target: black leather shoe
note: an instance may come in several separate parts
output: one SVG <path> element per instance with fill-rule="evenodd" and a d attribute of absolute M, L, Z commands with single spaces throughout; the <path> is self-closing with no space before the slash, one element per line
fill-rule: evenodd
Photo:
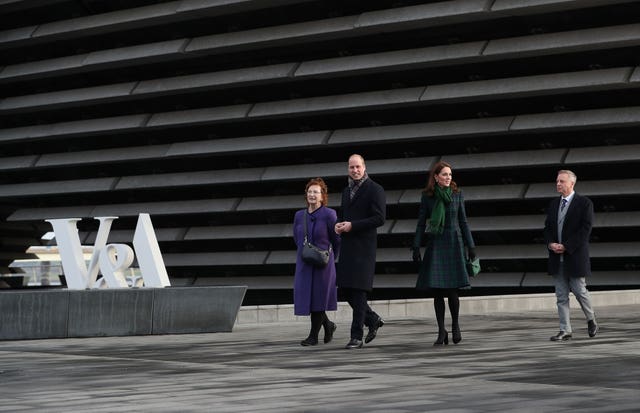
<path fill-rule="evenodd" d="M 367 343 L 371 342 L 376 336 L 377 334 L 378 329 L 384 325 L 384 321 L 379 317 L 377 321 L 370 327 L 367 335 L 365 338 L 364 342 Z"/>
<path fill-rule="evenodd" d="M 347 349 L 351 349 L 362 348 L 363 344 L 362 340 L 355 339 L 351 339 L 345 348 Z"/>
<path fill-rule="evenodd" d="M 329 322 L 329 328 L 325 327 L 324 342 L 324 343 L 328 343 L 332 341 L 333 335 L 337 328 L 336 324 L 332 322 Z"/>
<path fill-rule="evenodd" d="M 567 333 L 563 331 L 560 331 L 557 335 L 550 337 L 550 340 L 553 341 L 566 341 L 571 339 L 572 338 L 572 334 L 571 333 Z"/>
<path fill-rule="evenodd" d="M 302 340 L 300 344 L 303 346 L 314 346 L 318 344 L 318 339 L 313 337 L 307 337 L 306 339 Z"/>
<path fill-rule="evenodd" d="M 588 323 L 588 333 L 589 337 L 595 337 L 597 333 L 599 330 L 599 328 L 595 320 L 589 320 Z"/>

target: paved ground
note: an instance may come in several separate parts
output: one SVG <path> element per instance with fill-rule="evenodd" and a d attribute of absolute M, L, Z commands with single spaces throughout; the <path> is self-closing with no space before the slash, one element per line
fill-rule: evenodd
<path fill-rule="evenodd" d="M 463 342 L 459 344 L 434 349 L 435 329 L 432 320 L 390 319 L 380 331 L 377 339 L 360 350 L 343 350 L 348 338 L 348 324 L 339 322 L 334 343 L 302 348 L 298 343 L 307 334 L 307 324 L 298 323 L 236 327 L 233 333 L 13 341 L 0 342 L 0 384 L 2 388 L 0 412 L 346 412 L 523 412 L 556 411 L 607 412 L 640 411 L 640 327 L 638 306 L 612 306 L 597 309 L 601 328 L 598 337 L 589 340 L 581 312 L 574 312 L 574 324 L 581 327 L 570 342 L 554 343 L 547 339 L 556 332 L 556 314 L 550 311 L 490 316 L 462 315 Z"/>

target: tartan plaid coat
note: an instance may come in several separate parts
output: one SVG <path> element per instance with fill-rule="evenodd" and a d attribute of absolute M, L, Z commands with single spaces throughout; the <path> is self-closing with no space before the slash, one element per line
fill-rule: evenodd
<path fill-rule="evenodd" d="M 446 208 L 444 230 L 442 234 L 433 234 L 428 229 L 427 221 L 430 217 L 435 205 L 435 197 L 422 194 L 420 208 L 413 245 L 415 247 L 421 247 L 424 241 L 426 245 L 425 253 L 420 264 L 416 288 L 422 290 L 433 288 L 470 288 L 469 277 L 465 266 L 466 256 L 465 247 L 476 248 L 467 221 L 462 191 L 452 193 L 452 201 Z"/>

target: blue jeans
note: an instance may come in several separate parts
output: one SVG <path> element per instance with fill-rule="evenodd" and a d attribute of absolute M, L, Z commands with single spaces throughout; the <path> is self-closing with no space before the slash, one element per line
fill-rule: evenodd
<path fill-rule="evenodd" d="M 554 280 L 556 298 L 560 324 L 560 330 L 568 333 L 572 333 L 572 329 L 570 319 L 570 307 L 569 292 L 572 292 L 576 298 L 587 320 L 595 320 L 595 315 L 591 304 L 591 300 L 589 292 L 586 287 L 586 282 L 584 277 L 572 277 L 565 275 L 562 266 L 558 275 L 553 276 Z"/>

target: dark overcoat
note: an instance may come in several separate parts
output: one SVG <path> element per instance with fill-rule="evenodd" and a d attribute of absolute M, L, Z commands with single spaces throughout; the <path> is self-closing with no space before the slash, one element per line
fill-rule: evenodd
<path fill-rule="evenodd" d="M 350 221 L 352 225 L 352 230 L 341 234 L 342 245 L 337 267 L 337 286 L 345 288 L 353 288 L 368 291 L 372 290 L 375 270 L 377 242 L 377 227 L 384 225 L 386 213 L 386 199 L 383 187 L 368 177 L 362 184 L 355 194 L 354 198 L 350 200 L 350 190 L 348 186 L 343 190 L 341 205 L 338 215 L 338 222 Z"/>
<path fill-rule="evenodd" d="M 560 243 L 564 245 L 566 251 L 562 254 L 564 263 L 564 273 L 572 277 L 585 277 L 591 275 L 591 268 L 589 248 L 589 240 L 594 219 L 594 212 L 592 200 L 575 192 L 573 198 L 567 207 L 563 225 L 561 242 L 558 233 L 558 219 L 561 197 L 554 198 L 548 206 L 544 232 L 545 241 L 547 246 L 551 243 Z M 549 250 L 548 271 L 549 275 L 557 275 L 560 269 L 561 261 L 561 255 Z"/>
<path fill-rule="evenodd" d="M 476 248 L 468 225 L 462 191 L 452 193 L 452 201 L 445 207 L 445 222 L 443 234 L 434 234 L 428 228 L 427 221 L 431 216 L 436 201 L 434 196 L 422 195 L 413 247 L 422 247 L 423 238 L 426 238 L 425 252 L 420 265 L 416 288 L 423 290 L 431 288 L 470 288 L 469 276 L 466 267 L 466 260 L 465 245 L 470 248 Z"/>
<path fill-rule="evenodd" d="M 294 279 L 294 315 L 309 315 L 311 311 L 335 311 L 337 307 L 337 295 L 336 280 L 335 257 L 340 252 L 340 236 L 335 233 L 334 228 L 337 217 L 335 210 L 323 206 L 310 213 L 305 209 L 297 211 L 294 217 L 293 230 L 294 239 L 297 249 L 296 265 Z M 304 218 L 307 218 L 307 229 L 309 242 L 323 249 L 328 249 L 330 245 L 332 250 L 329 262 L 325 268 L 318 268 L 303 261 L 301 257 L 304 237 Z"/>

